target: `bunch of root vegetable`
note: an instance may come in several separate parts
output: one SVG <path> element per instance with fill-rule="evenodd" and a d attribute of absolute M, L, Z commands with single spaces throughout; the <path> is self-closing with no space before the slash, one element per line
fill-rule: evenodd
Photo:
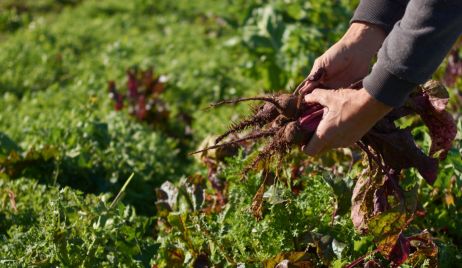
<path fill-rule="evenodd" d="M 351 205 L 351 218 L 356 229 L 363 234 L 372 234 L 377 244 L 377 250 L 390 261 L 393 266 L 399 265 L 408 259 L 413 259 L 412 254 L 424 254 L 425 250 L 411 249 L 411 237 L 404 237 L 403 232 L 415 216 L 416 210 L 416 191 L 412 193 L 405 192 L 400 186 L 401 171 L 410 168 L 415 168 L 430 185 L 437 179 L 439 161 L 445 158 L 456 135 L 457 129 L 453 118 L 446 110 L 449 96 L 444 86 L 438 82 L 432 80 L 415 88 L 403 106 L 396 108 L 375 124 L 373 128 L 360 139 L 356 144 L 367 156 L 369 167 L 358 179 L 353 190 Z M 266 103 L 254 108 L 251 116 L 233 124 L 230 129 L 217 138 L 214 145 L 193 153 L 201 153 L 213 149 L 235 146 L 243 141 L 267 139 L 267 143 L 254 160 L 244 170 L 244 174 L 262 161 L 266 161 L 276 156 L 281 158 L 288 154 L 290 150 L 308 143 L 322 119 L 324 107 L 318 104 L 304 102 L 304 96 L 297 94 L 308 80 L 314 81 L 322 77 L 324 70 L 320 69 L 315 75 L 309 77 L 299 85 L 294 94 L 278 94 L 271 96 L 253 97 L 222 101 L 212 105 L 214 107 L 224 104 L 233 104 L 245 101 L 262 101 Z M 395 125 L 395 121 L 406 116 L 412 116 L 423 123 L 428 129 L 431 140 L 431 145 L 428 153 L 424 153 L 416 144 L 411 132 L 415 125 L 402 129 Z M 257 219 L 261 219 L 262 197 L 264 190 L 264 182 L 254 197 L 251 209 L 252 213 Z M 248 129 L 253 129 L 248 135 L 226 142 L 219 143 L 229 135 L 241 132 Z M 358 82 L 348 88 L 362 89 L 362 83 Z M 428 257 L 434 258 L 436 248 L 430 252 Z M 427 243 L 434 248 L 430 238 Z M 388 226 L 385 230 L 380 227 Z"/>
<path fill-rule="evenodd" d="M 417 87 L 403 106 L 395 109 L 376 124 L 357 144 L 367 155 L 371 161 L 375 161 L 378 167 L 385 172 L 390 168 L 397 170 L 413 167 L 431 184 L 436 179 L 438 160 L 444 158 L 451 145 L 456 133 L 456 127 L 452 118 L 445 110 L 449 95 L 443 85 L 435 81 L 429 81 L 424 85 Z M 283 157 L 292 149 L 307 144 L 314 133 L 322 118 L 324 107 L 319 104 L 304 102 L 304 96 L 298 94 L 300 88 L 302 88 L 307 80 L 313 81 L 318 80 L 322 77 L 324 70 L 320 69 L 313 75 L 304 80 L 293 94 L 282 93 L 271 96 L 261 96 L 221 101 L 210 106 L 214 107 L 225 104 L 234 104 L 246 101 L 262 101 L 266 103 L 254 108 L 251 116 L 233 124 L 228 130 L 217 138 L 214 145 L 195 152 L 193 154 L 231 145 L 236 145 L 243 141 L 263 139 L 269 139 L 266 145 L 244 172 L 256 166 L 259 162 L 268 160 L 275 156 Z M 429 128 L 432 144 L 428 155 L 421 151 L 416 145 L 409 129 L 401 129 L 395 126 L 394 121 L 400 118 L 412 114 L 418 114 Z M 247 129 L 254 129 L 247 135 L 226 143 L 220 143 L 224 138 Z M 362 87 L 362 82 L 357 82 L 349 87 L 358 89 Z"/>

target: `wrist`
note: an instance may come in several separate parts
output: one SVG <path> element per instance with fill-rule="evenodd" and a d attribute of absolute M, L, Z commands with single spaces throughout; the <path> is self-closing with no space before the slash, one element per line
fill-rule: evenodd
<path fill-rule="evenodd" d="M 394 108 L 392 107 L 387 105 L 380 101 L 376 99 L 364 88 L 363 88 L 359 90 L 363 104 L 364 111 L 365 113 L 371 115 L 369 116 L 380 118 L 384 116 Z"/>
<path fill-rule="evenodd" d="M 370 23 L 364 22 L 353 22 L 347 31 L 341 39 L 341 41 L 348 45 L 357 45 L 361 46 L 361 49 L 367 49 L 376 53 L 381 46 L 386 37 L 386 34 L 384 30 L 378 26 Z"/>

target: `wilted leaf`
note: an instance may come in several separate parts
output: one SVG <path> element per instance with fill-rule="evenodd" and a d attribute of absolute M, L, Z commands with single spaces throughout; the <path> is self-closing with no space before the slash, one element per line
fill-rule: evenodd
<path fill-rule="evenodd" d="M 204 202 L 205 197 L 204 184 L 203 186 L 204 181 L 199 181 L 197 176 L 195 177 L 190 177 L 186 180 L 182 179 L 180 182 L 180 184 L 188 199 L 191 204 L 193 210 L 199 210 L 202 206 Z"/>
<path fill-rule="evenodd" d="M 374 194 L 376 190 L 382 183 L 382 178 L 381 174 L 376 171 L 375 174 L 371 174 L 375 171 L 366 171 L 361 174 L 361 175 L 357 181 L 353 190 L 352 197 L 351 214 L 351 218 L 356 229 L 361 233 L 366 233 L 368 228 L 367 223 L 369 218 L 373 216 L 374 212 Z"/>
<path fill-rule="evenodd" d="M 303 268 L 307 268 L 316 267 L 314 261 L 313 263 L 312 257 L 309 253 L 303 252 L 290 252 L 286 253 L 281 253 L 268 260 L 264 262 L 264 267 L 267 268 L 296 268 L 298 267 Z"/>
<path fill-rule="evenodd" d="M 418 267 L 420 265 L 427 259 L 429 263 L 429 267 L 438 267 L 438 248 L 434 242 L 432 237 L 428 230 L 425 230 L 420 233 L 407 238 L 410 242 L 410 246 L 415 249 L 409 258 L 408 263 L 414 267 Z"/>
<path fill-rule="evenodd" d="M 265 182 L 262 182 L 260 186 L 255 195 L 253 198 L 250 210 L 253 216 L 255 217 L 257 221 L 261 220 L 263 217 L 263 197 L 265 190 Z"/>
<path fill-rule="evenodd" d="M 161 186 L 160 189 L 164 191 L 167 195 L 167 201 L 170 206 L 170 207 L 175 208 L 176 206 L 178 194 L 178 189 L 174 184 L 169 181 L 165 181 Z"/>
<path fill-rule="evenodd" d="M 414 93 L 407 101 L 407 105 L 420 115 L 423 121 L 430 131 L 430 135 L 432 142 L 429 155 L 433 156 L 437 156 L 441 159 L 445 158 L 457 133 L 457 128 L 453 118 L 445 109 L 448 102 L 449 95 L 445 87 L 440 83 L 436 81 L 430 81 L 421 87 L 423 92 Z"/>
<path fill-rule="evenodd" d="M 393 169 L 398 170 L 415 167 L 428 183 L 431 184 L 436 180 L 437 175 L 438 161 L 425 155 L 415 143 L 410 131 L 406 129 L 401 129 L 395 128 L 392 130 L 388 130 L 386 133 L 376 129 L 371 130 L 364 138 L 367 144 L 371 145 L 377 153 L 378 152 L 383 158 L 385 163 Z"/>
<path fill-rule="evenodd" d="M 335 254 L 336 255 L 338 259 L 340 259 L 342 258 L 342 254 L 347 245 L 344 243 L 340 242 L 335 239 L 333 239 L 332 244 L 332 249 Z"/>
<path fill-rule="evenodd" d="M 448 207 L 451 206 L 455 206 L 454 195 L 453 197 L 452 193 L 449 193 L 449 192 L 445 194 L 445 199 L 444 197 L 445 202 Z"/>
<path fill-rule="evenodd" d="M 283 203 L 287 201 L 287 200 L 283 198 L 283 190 L 277 187 L 274 184 L 269 187 L 269 189 L 264 193 L 263 197 L 268 203 L 273 205 Z"/>
<path fill-rule="evenodd" d="M 388 256 L 388 258 L 392 263 L 392 267 L 397 267 L 404 263 L 407 259 L 409 255 L 410 251 L 410 245 L 409 240 L 402 235 L 402 233 L 400 233 L 396 242 L 394 246 L 390 252 Z"/>
<path fill-rule="evenodd" d="M 234 156 L 238 153 L 239 149 L 238 145 L 234 143 L 230 144 L 227 144 L 214 149 L 210 149 L 202 152 L 198 154 L 195 154 L 196 159 L 197 159 L 208 164 L 206 161 L 209 159 L 219 162 L 223 160 L 228 157 Z M 215 145 L 215 141 L 218 136 L 213 136 L 209 135 L 202 141 L 197 150 L 201 150 Z M 227 137 L 227 138 L 223 140 L 224 143 L 229 142 L 233 139 L 231 137 Z"/>
<path fill-rule="evenodd" d="M 391 246 L 388 244 L 392 242 L 387 237 L 398 235 L 406 226 L 406 215 L 404 212 L 395 210 L 396 211 L 391 210 L 379 214 L 371 218 L 368 223 L 368 229 L 370 234 L 371 234 L 381 243 L 386 241 L 387 245 L 384 244 L 378 247 L 383 247 L 382 251 L 389 252 L 385 250 Z"/>

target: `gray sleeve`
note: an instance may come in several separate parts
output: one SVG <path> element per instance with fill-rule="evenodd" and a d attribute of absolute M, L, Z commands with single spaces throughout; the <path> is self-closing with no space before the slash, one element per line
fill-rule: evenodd
<path fill-rule="evenodd" d="M 361 0 L 350 22 L 366 22 L 371 23 L 377 25 L 383 29 L 388 34 L 391 30 L 396 22 L 401 19 L 404 13 L 409 0 Z"/>
<path fill-rule="evenodd" d="M 425 82 L 437 68 L 462 32 L 462 0 L 410 0 L 402 19 L 396 23 L 378 53 L 378 59 L 371 72 L 364 80 L 363 85 L 370 94 L 387 105 L 396 107 L 402 105 L 415 86 Z"/>

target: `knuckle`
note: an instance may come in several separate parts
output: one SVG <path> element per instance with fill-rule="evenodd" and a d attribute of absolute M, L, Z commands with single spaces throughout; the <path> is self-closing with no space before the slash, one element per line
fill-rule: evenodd
<path fill-rule="evenodd" d="M 320 96 L 319 97 L 323 95 L 323 89 L 317 88 L 315 88 L 312 92 L 311 94 L 316 96 Z"/>
<path fill-rule="evenodd" d="M 316 58 L 314 62 L 314 67 L 320 68 L 318 67 L 324 67 L 324 57 L 320 56 L 321 57 Z"/>
<path fill-rule="evenodd" d="M 327 143 L 329 137 L 328 133 L 327 133 L 323 131 L 323 132 L 317 134 L 318 139 L 324 142 L 321 143 Z"/>

